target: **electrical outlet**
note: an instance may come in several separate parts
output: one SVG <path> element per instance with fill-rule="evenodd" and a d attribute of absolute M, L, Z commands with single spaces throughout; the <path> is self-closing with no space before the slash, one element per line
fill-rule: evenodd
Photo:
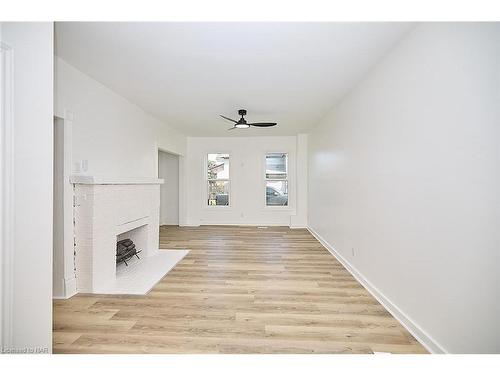
<path fill-rule="evenodd" d="M 241 218 L 245 217 L 244 216 L 244 213 L 243 212 L 240 214 Z"/>
<path fill-rule="evenodd" d="M 355 254 L 355 249 L 354 248 L 350 249 L 352 250 L 352 255 L 354 258 Z"/>

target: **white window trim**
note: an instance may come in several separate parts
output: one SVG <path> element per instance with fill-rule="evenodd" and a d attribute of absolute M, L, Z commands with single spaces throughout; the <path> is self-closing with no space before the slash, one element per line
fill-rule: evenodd
<path fill-rule="evenodd" d="M 266 151 L 263 156 L 263 160 L 262 164 L 263 166 L 263 170 L 261 174 L 263 179 L 263 206 L 265 210 L 280 211 L 294 211 L 293 203 L 292 199 L 293 195 L 293 185 L 291 180 L 290 167 L 291 152 L 287 151 Z M 281 153 L 287 155 L 287 164 L 286 168 L 287 172 L 287 179 L 282 181 L 287 181 L 288 195 L 288 206 L 271 206 L 267 205 L 267 201 L 266 197 L 267 191 L 267 183 L 268 179 L 266 177 L 267 164 L 266 163 L 266 156 L 272 153 Z"/>
<path fill-rule="evenodd" d="M 209 151 L 204 153 L 203 169 L 205 185 L 203 203 L 204 201 L 203 208 L 208 209 L 220 209 L 225 210 L 230 209 L 232 205 L 231 182 L 231 177 L 232 173 L 231 168 L 231 159 L 232 157 L 230 152 L 224 151 Z M 208 154 L 227 154 L 229 157 L 229 179 L 215 179 L 209 180 L 207 171 L 208 161 Z M 209 190 L 208 186 L 209 181 L 228 181 L 228 187 L 229 205 L 208 205 L 208 198 Z"/>

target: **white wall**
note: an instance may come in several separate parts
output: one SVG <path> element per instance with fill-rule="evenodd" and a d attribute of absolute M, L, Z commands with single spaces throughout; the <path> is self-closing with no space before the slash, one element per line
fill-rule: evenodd
<path fill-rule="evenodd" d="M 52 343 L 52 197 L 53 141 L 53 26 L 52 22 L 40 23 L 20 23 L 2 23 L 2 41 L 12 48 L 14 56 L 14 71 L 13 75 L 14 93 L 14 195 L 13 204 L 14 210 L 13 282 L 12 302 L 13 302 L 12 346 L 16 348 L 46 348 L 51 351 Z"/>
<path fill-rule="evenodd" d="M 309 225 L 367 280 L 417 326 L 433 347 L 456 353 L 475 352 L 499 352 L 499 255 L 500 243 L 499 182 L 500 34 L 498 24 L 451 24 L 422 24 L 407 36 L 321 123 L 309 138 Z"/>
<path fill-rule="evenodd" d="M 179 225 L 179 156 L 163 152 L 159 152 L 158 159 L 158 177 L 164 179 L 164 184 L 160 185 L 160 225 Z"/>
<path fill-rule="evenodd" d="M 64 118 L 67 111 L 73 113 L 73 134 L 72 155 L 73 163 L 77 163 L 82 160 L 88 160 L 88 170 L 86 174 L 103 177 L 137 178 L 142 177 L 152 178 L 157 176 L 157 163 L 158 147 L 179 154 L 185 154 L 186 140 L 184 136 L 145 112 L 138 107 L 65 62 L 61 58 L 56 58 L 56 83 L 55 87 L 56 97 L 56 115 Z"/>
<path fill-rule="evenodd" d="M 188 209 L 187 225 L 221 224 L 270 225 L 290 225 L 290 217 L 297 214 L 297 190 L 296 186 L 297 176 L 297 137 L 293 136 L 281 137 L 188 137 L 188 147 L 186 164 L 188 187 L 187 201 Z M 265 207 L 265 156 L 266 152 L 287 152 L 289 156 L 289 207 Z M 206 202 L 206 169 L 205 160 L 207 153 L 222 152 L 230 154 L 230 206 L 208 207 Z"/>
<path fill-rule="evenodd" d="M 297 174 L 296 189 L 297 192 L 296 197 L 296 215 L 291 216 L 290 226 L 293 227 L 303 228 L 307 227 L 308 221 L 308 134 L 297 134 L 296 159 L 296 170 Z"/>

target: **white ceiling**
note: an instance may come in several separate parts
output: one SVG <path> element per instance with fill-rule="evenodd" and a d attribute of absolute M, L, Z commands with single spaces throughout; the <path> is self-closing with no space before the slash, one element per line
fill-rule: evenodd
<path fill-rule="evenodd" d="M 338 100 L 364 76 L 367 72 L 413 25 L 408 23 L 134 23 L 64 22 L 56 24 L 56 52 L 59 57 L 180 131 L 190 136 L 247 135 L 292 135 L 306 131 L 316 124 Z M 219 113 L 236 119 L 238 108 L 248 109 L 247 120 L 251 122 L 266 121 L 279 122 L 275 128 L 226 131 L 232 124 L 218 117 Z"/>

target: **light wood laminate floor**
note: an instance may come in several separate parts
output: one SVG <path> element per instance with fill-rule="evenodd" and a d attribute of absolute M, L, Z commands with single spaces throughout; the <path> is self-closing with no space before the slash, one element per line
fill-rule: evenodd
<path fill-rule="evenodd" d="M 205 226 L 197 228 L 162 226 L 160 232 L 160 248 L 189 249 L 190 253 L 145 296 L 77 295 L 67 300 L 54 300 L 53 349 L 55 353 L 364 353 L 381 352 L 404 353 L 426 353 L 425 349 L 373 298 L 307 230 L 284 227 L 263 228 L 230 226 Z"/>

